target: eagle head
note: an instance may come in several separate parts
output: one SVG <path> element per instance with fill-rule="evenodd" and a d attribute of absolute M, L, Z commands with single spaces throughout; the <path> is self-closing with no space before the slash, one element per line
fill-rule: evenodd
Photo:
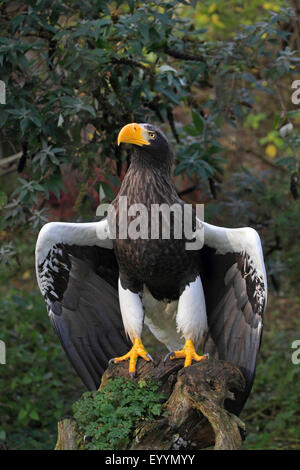
<path fill-rule="evenodd" d="M 128 143 L 137 146 L 137 154 L 142 155 L 147 158 L 147 156 L 151 159 L 152 163 L 159 160 L 161 163 L 172 160 L 172 153 L 170 145 L 166 136 L 161 130 L 152 124 L 142 123 L 131 123 L 124 126 L 119 133 L 118 138 L 118 146 L 122 143 Z"/>

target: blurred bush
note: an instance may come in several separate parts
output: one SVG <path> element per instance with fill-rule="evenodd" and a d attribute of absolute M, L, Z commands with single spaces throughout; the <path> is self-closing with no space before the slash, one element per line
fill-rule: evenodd
<path fill-rule="evenodd" d="M 248 436 L 242 448 L 260 450 L 262 449 L 284 450 L 300 449 L 300 429 L 298 424 L 300 416 L 300 366 L 292 362 L 292 354 L 296 351 L 292 347 L 293 342 L 299 339 L 300 324 L 299 309 L 299 297 L 287 299 L 281 299 L 276 302 L 269 302 L 269 306 L 257 370 L 253 390 L 244 410 L 242 418 L 247 425 Z"/>
<path fill-rule="evenodd" d="M 57 341 L 54 332 L 49 327 L 49 321 L 44 306 L 43 300 L 38 293 L 23 292 L 12 288 L 0 302 L 1 322 L 1 337 L 5 339 L 6 349 L 6 365 L 1 365 L 0 397 L 0 411 L 1 415 L 0 432 L 0 447 L 3 442 L 11 449 L 37 449 L 54 448 L 56 440 L 57 422 L 70 409 L 72 401 L 83 388 L 80 382 L 71 370 L 64 353 Z"/>

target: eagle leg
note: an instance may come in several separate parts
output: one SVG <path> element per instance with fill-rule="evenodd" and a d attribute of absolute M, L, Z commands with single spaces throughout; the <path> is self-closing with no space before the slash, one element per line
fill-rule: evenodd
<path fill-rule="evenodd" d="M 208 359 L 209 355 L 207 354 L 201 355 L 201 356 L 196 353 L 194 345 L 192 340 L 188 338 L 185 342 L 183 349 L 178 351 L 174 351 L 168 354 L 167 355 L 164 360 L 165 362 L 169 357 L 171 361 L 172 360 L 180 358 L 185 358 L 184 368 L 185 367 L 190 366 L 193 360 L 200 362 L 201 360 Z"/>
<path fill-rule="evenodd" d="M 134 377 L 136 369 L 136 365 L 138 357 L 142 357 L 145 360 L 154 362 L 151 356 L 150 355 L 145 349 L 140 338 L 135 338 L 133 342 L 133 345 L 130 351 L 126 354 L 120 357 L 114 358 L 111 362 L 118 363 L 125 360 L 129 360 L 129 373 L 132 378 Z"/>

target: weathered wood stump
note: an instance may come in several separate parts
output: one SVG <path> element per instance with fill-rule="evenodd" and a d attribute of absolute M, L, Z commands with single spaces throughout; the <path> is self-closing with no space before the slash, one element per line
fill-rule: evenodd
<path fill-rule="evenodd" d="M 151 363 L 139 360 L 137 366 L 136 380 L 151 378 L 160 382 L 162 391 L 168 398 L 164 406 L 168 411 L 165 416 L 154 421 L 142 422 L 139 426 L 129 447 L 130 450 L 158 450 L 181 449 L 191 450 L 207 448 L 213 445 L 215 450 L 227 449 L 232 450 L 237 449 L 241 446 L 242 440 L 241 434 L 245 431 L 245 426 L 239 418 L 226 409 L 227 400 L 234 400 L 234 393 L 242 392 L 245 385 L 244 377 L 238 368 L 228 362 L 210 359 L 195 363 L 188 368 L 183 368 L 183 360 L 168 361 L 164 363 L 160 358 L 154 357 L 156 362 L 155 366 Z M 58 441 L 56 449 L 74 449 L 76 440 L 74 423 L 70 418 L 60 422 L 58 428 Z M 116 377 L 128 377 L 128 365 L 127 361 L 116 365 L 111 363 L 102 378 L 100 389 L 110 380 Z"/>

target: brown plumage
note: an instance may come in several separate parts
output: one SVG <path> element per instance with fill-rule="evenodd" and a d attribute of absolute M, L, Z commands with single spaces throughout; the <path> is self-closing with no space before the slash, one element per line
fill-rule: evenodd
<path fill-rule="evenodd" d="M 187 251 L 185 247 L 186 239 L 174 240 L 174 221 L 171 217 L 170 232 L 170 239 L 151 239 L 151 228 L 149 222 L 148 231 L 149 238 L 145 240 L 141 239 L 133 240 L 129 238 L 125 239 L 115 239 L 114 247 L 120 270 L 120 276 L 123 286 L 130 289 L 134 292 L 140 292 L 145 284 L 157 300 L 173 300 L 177 299 L 188 282 L 194 280 L 197 274 L 198 253 L 194 251 Z M 177 204 L 183 205 L 183 201 L 178 196 L 171 178 L 172 153 L 169 147 L 165 147 L 159 152 L 155 152 L 155 160 L 153 156 L 153 152 L 143 148 L 139 148 L 133 153 L 130 167 L 126 174 L 117 197 L 112 204 L 116 209 L 117 234 L 119 230 L 119 205 L 120 197 L 126 197 L 128 207 L 138 204 L 143 204 L 148 210 L 149 215 L 154 204 L 166 204 L 170 206 Z M 128 226 L 135 217 L 128 215 Z M 160 136 L 160 131 L 155 127 L 157 135 Z M 179 220 L 182 225 L 183 220 Z"/>

